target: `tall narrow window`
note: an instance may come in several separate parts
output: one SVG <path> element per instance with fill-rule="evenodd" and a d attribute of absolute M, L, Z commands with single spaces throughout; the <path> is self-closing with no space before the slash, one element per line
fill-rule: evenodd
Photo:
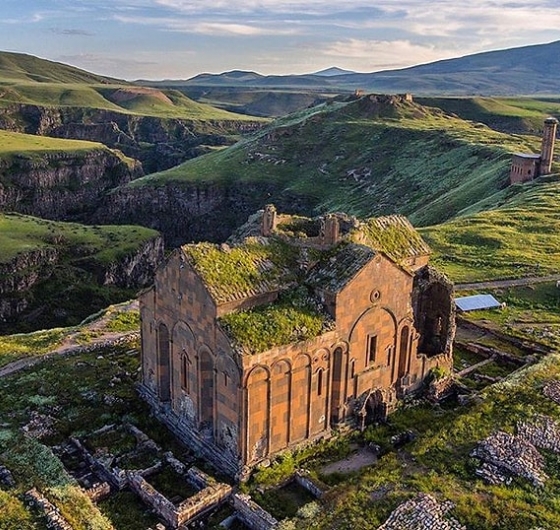
<path fill-rule="evenodd" d="M 368 335 L 367 360 L 367 364 L 371 364 L 371 363 L 375 362 L 376 358 L 377 346 L 377 335 L 370 335 L 369 337 Z"/>
<path fill-rule="evenodd" d="M 317 395 L 320 396 L 322 395 L 323 389 L 323 371 L 324 370 L 320 369 L 317 374 Z"/>
<path fill-rule="evenodd" d="M 350 377 L 353 378 L 355 377 L 355 361 L 353 358 L 350 365 Z"/>
<path fill-rule="evenodd" d="M 394 347 L 390 346 L 386 348 L 387 360 L 387 366 L 390 366 L 391 364 L 392 352 L 393 348 Z"/>
<path fill-rule="evenodd" d="M 190 393 L 190 377 L 189 362 L 187 356 L 183 355 L 181 358 L 181 385 L 184 390 L 188 393 Z"/>

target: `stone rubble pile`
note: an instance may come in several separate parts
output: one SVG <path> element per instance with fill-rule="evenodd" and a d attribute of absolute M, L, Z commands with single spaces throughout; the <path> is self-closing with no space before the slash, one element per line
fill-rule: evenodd
<path fill-rule="evenodd" d="M 532 423 L 523 422 L 519 422 L 517 427 L 518 431 L 518 435 L 539 449 L 549 450 L 560 455 L 560 426 L 550 417 L 541 415 L 536 417 Z"/>
<path fill-rule="evenodd" d="M 36 411 L 32 411 L 30 420 L 22 429 L 25 434 L 36 439 L 42 439 L 55 433 L 54 429 L 55 419 L 51 416 L 42 414 Z"/>
<path fill-rule="evenodd" d="M 471 454 L 482 461 L 481 466 L 476 470 L 476 474 L 491 484 L 509 484 L 514 476 L 524 477 L 529 480 L 536 486 L 542 486 L 548 477 L 544 471 L 544 458 L 537 449 L 549 450 L 560 455 L 560 425 L 548 416 L 541 415 L 528 422 L 518 422 L 516 435 L 509 434 L 504 432 L 496 432 L 478 444 Z"/>
<path fill-rule="evenodd" d="M 0 465 L 0 485 L 4 486 L 8 488 L 12 488 L 16 486 L 16 484 L 12 474 L 8 468 L 4 466 Z"/>
<path fill-rule="evenodd" d="M 456 520 L 449 516 L 449 512 L 454 508 L 454 504 L 450 501 L 446 501 L 442 503 L 438 502 L 433 496 L 426 494 L 419 494 L 414 498 L 407 501 L 396 508 L 389 517 L 385 523 L 378 528 L 378 530 L 466 530 L 466 527 L 462 525 Z"/>
<path fill-rule="evenodd" d="M 560 405 L 560 381 L 556 380 L 549 383 L 544 387 L 543 391 L 546 396 L 556 403 Z"/>
<path fill-rule="evenodd" d="M 530 480 L 535 486 L 542 486 L 548 477 L 544 471 L 544 459 L 533 444 L 521 437 L 500 431 L 498 431 L 479 443 L 477 447 L 472 451 L 471 455 L 478 458 L 487 465 L 477 470 L 477 474 L 494 485 L 509 481 L 503 479 L 516 475 Z"/>

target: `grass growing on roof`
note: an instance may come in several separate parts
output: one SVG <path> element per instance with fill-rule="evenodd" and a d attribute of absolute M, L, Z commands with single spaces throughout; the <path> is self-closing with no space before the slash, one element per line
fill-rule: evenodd
<path fill-rule="evenodd" d="M 305 289 L 281 294 L 276 302 L 258 307 L 245 311 L 236 312 L 225 315 L 220 319 L 220 324 L 233 341 L 235 345 L 245 353 L 254 354 L 266 351 L 274 347 L 311 339 L 326 331 L 331 321 L 327 316 L 318 310 L 316 306 L 307 296 Z"/>
<path fill-rule="evenodd" d="M 382 251 L 389 255 L 393 259 L 399 262 L 413 255 L 422 255 L 429 254 L 430 250 L 415 229 L 410 226 L 406 220 L 400 219 L 395 217 L 384 220 L 375 218 L 367 220 L 362 229 L 366 238 L 366 244 L 371 245 L 374 249 Z"/>
<path fill-rule="evenodd" d="M 298 250 L 278 240 L 274 240 L 267 243 L 260 243 L 249 238 L 243 245 L 232 247 L 225 247 L 209 243 L 201 243 L 182 247 L 196 270 L 219 301 L 235 298 L 237 293 L 248 293 L 262 284 L 280 287 L 287 280 L 285 266 L 294 261 Z"/>

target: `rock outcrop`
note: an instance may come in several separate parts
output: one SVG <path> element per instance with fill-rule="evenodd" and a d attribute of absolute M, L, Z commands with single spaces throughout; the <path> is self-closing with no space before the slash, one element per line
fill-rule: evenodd
<path fill-rule="evenodd" d="M 158 230 L 164 235 L 166 246 L 170 248 L 192 241 L 224 242 L 236 228 L 243 224 L 252 213 L 272 201 L 281 209 L 303 214 L 313 210 L 313 199 L 292 193 L 287 190 L 280 190 L 278 186 L 267 182 L 239 183 L 201 183 L 171 182 L 158 186 L 125 186 L 116 190 L 107 197 L 93 218 L 93 222 L 104 224 L 137 224 Z"/>
<path fill-rule="evenodd" d="M 127 155 L 138 160 L 142 163 L 145 173 L 157 172 L 172 167 L 206 152 L 210 147 L 231 145 L 235 140 L 235 135 L 251 132 L 261 127 L 262 123 L 257 121 L 213 120 L 192 120 L 177 118 L 163 118 L 123 113 L 109 110 L 72 107 L 47 107 L 15 103 L 0 109 L 0 129 L 61 138 L 86 140 L 100 142 L 112 148 L 117 148 Z"/>
<path fill-rule="evenodd" d="M 106 192 L 114 188 L 142 175 L 141 165 L 108 149 L 101 148 L 84 151 L 13 155 L 0 159 L 0 211 L 13 211 L 54 220 L 72 220 L 87 221 L 102 199 Z"/>
<path fill-rule="evenodd" d="M 137 248 L 108 263 L 102 263 L 93 256 L 79 257 L 80 249 L 73 249 L 61 245 L 36 249 L 19 253 L 11 260 L 0 265 L 0 332 L 8 332 L 18 329 L 18 322 L 26 321 L 25 331 L 39 327 L 67 325 L 69 316 L 76 311 L 74 305 L 79 304 L 83 311 L 73 317 L 79 321 L 107 304 L 101 300 L 76 300 L 75 287 L 68 286 L 57 297 L 43 298 L 44 286 L 53 280 L 54 275 L 66 276 L 71 272 L 80 278 L 81 288 L 104 286 L 126 289 L 135 289 L 148 285 L 152 280 L 156 268 L 163 258 L 164 247 L 162 237 L 158 236 L 140 243 Z M 69 261 L 68 254 L 74 257 L 74 261 Z"/>

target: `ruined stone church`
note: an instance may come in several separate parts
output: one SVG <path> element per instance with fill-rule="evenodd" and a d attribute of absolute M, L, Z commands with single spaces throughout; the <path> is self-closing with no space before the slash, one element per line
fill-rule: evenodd
<path fill-rule="evenodd" d="M 364 428 L 367 424 L 384 419 L 402 397 L 419 390 L 432 368 L 452 369 L 452 343 L 455 329 L 452 284 L 427 263 L 431 251 L 406 218 L 397 215 L 360 221 L 340 213 L 313 219 L 278 214 L 273 206 L 269 206 L 255 215 L 225 244 L 196 243 L 176 249 L 156 273 L 155 284 L 141 295 L 142 365 L 141 393 L 164 423 L 186 444 L 223 472 L 238 479 L 245 477 L 251 468 L 276 454 L 329 435 L 332 429 L 343 427 Z"/>

